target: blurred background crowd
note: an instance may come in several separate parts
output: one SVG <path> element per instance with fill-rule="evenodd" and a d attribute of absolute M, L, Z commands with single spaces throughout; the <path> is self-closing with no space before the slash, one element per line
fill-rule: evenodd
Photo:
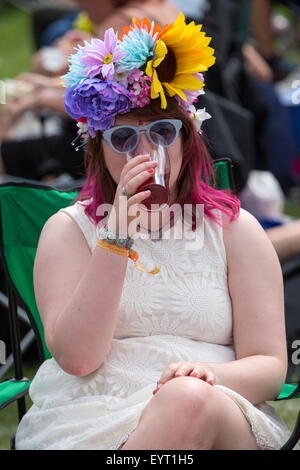
<path fill-rule="evenodd" d="M 77 126 L 64 111 L 63 90 L 60 78 L 68 69 L 68 59 L 76 46 L 93 37 L 103 38 L 104 31 L 110 27 L 121 32 L 122 26 L 130 24 L 132 16 L 139 18 L 145 17 L 160 24 L 173 23 L 181 10 L 187 19 L 203 25 L 203 30 L 212 38 L 211 45 L 215 50 L 216 63 L 205 75 L 205 94 L 200 97 L 197 107 L 205 109 L 213 117 L 204 123 L 203 135 L 213 159 L 228 157 L 232 160 L 236 192 L 243 206 L 258 219 L 273 243 L 281 262 L 295 262 L 297 276 L 285 283 L 286 309 L 293 324 L 299 324 L 300 246 L 300 0 L 20 0 L 0 1 L 0 183 L 11 181 L 36 181 L 67 189 L 82 183 L 84 179 L 84 149 L 76 151 L 71 144 L 77 132 Z"/>

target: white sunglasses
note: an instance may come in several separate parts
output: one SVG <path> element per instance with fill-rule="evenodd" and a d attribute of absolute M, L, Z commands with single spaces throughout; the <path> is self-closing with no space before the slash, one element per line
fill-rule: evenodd
<path fill-rule="evenodd" d="M 140 140 L 140 132 L 145 131 L 149 141 L 156 145 L 161 145 L 165 147 L 171 146 L 176 140 L 178 138 L 179 132 L 182 127 L 182 121 L 175 119 L 165 119 L 152 122 L 146 126 L 137 126 L 129 125 L 117 126 L 103 132 L 103 136 L 115 152 L 120 153 L 126 153 L 132 151 L 138 147 Z"/>

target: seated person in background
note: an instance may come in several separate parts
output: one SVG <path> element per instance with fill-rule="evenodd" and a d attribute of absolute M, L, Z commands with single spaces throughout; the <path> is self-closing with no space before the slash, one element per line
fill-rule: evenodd
<path fill-rule="evenodd" d="M 34 269 L 35 293 L 44 328 L 47 345 L 53 357 L 42 365 L 32 383 L 30 393 L 34 404 L 21 421 L 16 436 L 17 449 L 265 449 L 279 449 L 291 434 L 266 401 L 274 399 L 280 391 L 287 373 L 282 277 L 276 253 L 258 222 L 248 213 L 240 208 L 239 200 L 229 192 L 215 189 L 210 183 L 213 172 L 211 159 L 200 134 L 201 122 L 193 104 L 203 87 L 203 72 L 214 64 L 213 50 L 199 27 L 186 24 L 182 14 L 175 22 L 162 29 L 157 25 L 153 31 L 149 22 L 135 22 L 126 31 L 118 48 L 111 30 L 106 39 L 113 45 L 113 52 L 104 55 L 103 44 L 96 43 L 80 52 L 86 68 L 75 71 L 78 55 L 74 55 L 67 80 L 66 107 L 71 117 L 83 123 L 82 131 L 87 141 L 87 182 L 75 203 L 52 216 L 45 225 L 40 238 Z M 158 163 L 149 158 L 155 136 L 163 147 L 167 147 L 171 165 L 169 180 L 169 204 L 161 208 L 155 221 L 140 205 L 149 202 L 151 192 L 140 187 L 155 174 Z M 192 214 L 183 234 L 183 211 L 188 204 Z M 128 145 L 136 154 L 126 162 Z M 107 66 L 104 58 L 114 57 Z M 196 216 L 201 206 L 203 217 Z"/>
<path fill-rule="evenodd" d="M 272 74 L 272 79 L 276 82 L 282 80 L 287 75 L 287 71 L 284 70 L 281 65 L 281 60 L 276 45 L 274 30 L 272 19 L 274 8 L 274 4 L 281 4 L 290 7 L 294 4 L 295 8 L 297 6 L 300 12 L 298 0 L 253 0 L 252 5 L 252 28 L 256 49 L 270 67 Z"/>

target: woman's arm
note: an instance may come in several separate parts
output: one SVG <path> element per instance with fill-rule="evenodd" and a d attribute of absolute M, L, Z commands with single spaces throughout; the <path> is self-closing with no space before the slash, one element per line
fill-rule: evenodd
<path fill-rule="evenodd" d="M 214 364 L 213 367 L 220 383 L 236 391 L 255 404 L 268 400 L 274 399 L 280 391 L 285 379 L 287 366 L 286 340 L 285 329 L 283 283 L 280 263 L 273 247 L 265 232 L 256 219 L 243 209 L 238 220 L 230 224 L 230 228 L 223 231 L 228 265 L 228 285 L 233 307 L 233 334 L 237 360 L 233 362 L 224 364 Z"/>
<path fill-rule="evenodd" d="M 272 10 L 273 6 L 272 1 L 268 0 L 253 0 L 252 5 L 252 17 L 251 21 L 253 33 L 256 40 L 258 50 L 263 56 L 267 58 L 273 56 L 275 52 L 274 47 L 274 41 L 272 23 Z"/>
<path fill-rule="evenodd" d="M 67 214 L 57 213 L 49 219 L 43 229 L 39 242 L 34 268 L 34 285 L 37 304 L 44 326 L 46 343 L 50 352 L 63 369 L 69 374 L 81 376 L 93 372 L 102 364 L 109 350 L 111 343 L 116 323 L 118 310 L 127 264 L 127 258 L 97 247 L 91 255 L 84 236 L 76 224 Z"/>

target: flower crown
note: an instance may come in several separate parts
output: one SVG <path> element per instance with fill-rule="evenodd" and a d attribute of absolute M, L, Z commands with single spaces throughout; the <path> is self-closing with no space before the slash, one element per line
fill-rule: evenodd
<path fill-rule="evenodd" d="M 203 109 L 196 112 L 194 105 L 199 95 L 203 94 L 204 80 L 202 73 L 215 63 L 214 50 L 208 46 L 211 40 L 201 30 L 202 25 L 197 25 L 193 22 L 186 24 L 184 15 L 180 13 L 176 21 L 172 24 L 162 27 L 144 18 L 141 22 L 133 17 L 131 27 L 124 27 L 120 36 L 111 28 L 105 32 L 104 41 L 93 38 L 89 44 L 86 40 L 83 46 L 78 46 L 77 51 L 69 60 L 70 66 L 68 73 L 61 78 L 66 89 L 65 98 L 65 108 L 69 115 L 77 121 L 81 134 L 88 134 L 92 137 L 96 137 L 96 132 L 106 130 L 113 126 L 117 115 L 127 113 L 136 108 L 142 108 L 150 103 L 151 99 L 160 99 L 162 110 L 167 108 L 167 96 L 176 98 L 179 104 L 195 118 L 200 132 L 203 120 L 212 117 Z"/>

